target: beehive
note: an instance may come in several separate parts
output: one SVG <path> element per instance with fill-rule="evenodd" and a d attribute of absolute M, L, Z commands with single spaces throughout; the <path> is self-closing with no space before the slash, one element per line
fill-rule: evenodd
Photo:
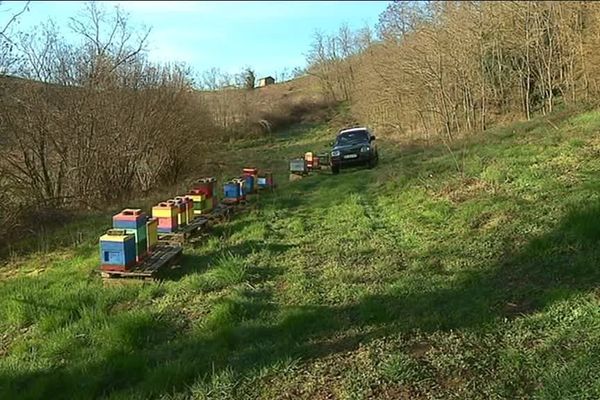
<path fill-rule="evenodd" d="M 205 194 L 198 190 L 192 189 L 188 195 L 187 196 L 191 198 L 193 202 L 193 211 L 194 215 L 199 215 L 203 213 L 206 208 L 206 199 Z"/>
<path fill-rule="evenodd" d="M 183 201 L 174 199 L 170 199 L 166 202 L 175 206 L 177 210 L 177 222 L 179 227 L 185 226 L 187 223 L 187 216 L 186 205 Z"/>
<path fill-rule="evenodd" d="M 204 194 L 205 201 L 202 208 L 201 207 L 202 212 L 207 212 L 211 210 L 216 204 L 217 193 L 216 192 L 216 186 L 217 180 L 213 177 L 208 177 L 206 178 L 202 178 L 196 181 L 192 187 L 192 191 L 200 194 Z"/>
<path fill-rule="evenodd" d="M 148 218 L 146 223 L 147 229 L 147 241 L 148 251 L 152 251 L 157 243 L 158 241 L 158 218 Z"/>
<path fill-rule="evenodd" d="M 246 183 L 245 179 L 241 178 L 237 178 L 232 180 L 232 182 L 236 183 L 239 187 L 239 195 L 238 200 L 245 200 L 246 196 Z"/>
<path fill-rule="evenodd" d="M 251 179 L 247 179 L 247 191 L 248 193 L 252 193 L 257 189 L 257 185 L 258 169 L 254 168 L 243 168 L 243 175 L 246 177 L 251 177 Z"/>
<path fill-rule="evenodd" d="M 124 229 L 111 229 L 106 234 L 101 236 L 99 241 L 101 270 L 123 271 L 134 265 L 136 261 L 136 245 L 134 235 L 126 233 Z"/>
<path fill-rule="evenodd" d="M 267 184 L 267 178 L 264 176 L 259 175 L 257 178 L 257 188 L 260 189 L 264 189 L 268 187 Z"/>
<path fill-rule="evenodd" d="M 305 159 L 301 158 L 297 159 L 290 160 L 290 172 L 297 174 L 305 174 L 307 171 L 307 165 Z"/>
<path fill-rule="evenodd" d="M 190 223 L 195 217 L 194 211 L 195 203 L 193 200 L 193 198 L 187 195 L 183 197 L 184 199 L 187 203 L 187 211 L 188 223 Z"/>
<path fill-rule="evenodd" d="M 265 171 L 257 177 L 257 187 L 260 189 L 269 189 L 273 187 L 273 181 L 272 172 L 270 171 Z"/>
<path fill-rule="evenodd" d="M 241 196 L 240 195 L 240 184 L 237 182 L 231 181 L 226 183 L 225 183 L 223 187 L 224 191 L 224 199 L 231 200 L 239 200 Z"/>
<path fill-rule="evenodd" d="M 314 166 L 313 161 L 314 161 L 312 152 L 306 152 L 304 156 L 304 160 L 306 161 L 306 166 L 308 169 L 312 169 Z"/>
<path fill-rule="evenodd" d="M 148 248 L 147 237 L 147 215 L 140 209 L 125 209 L 113 216 L 113 228 L 121 229 L 125 229 L 126 234 L 134 234 L 136 251 L 136 260 L 139 261 L 145 257 Z"/>
<path fill-rule="evenodd" d="M 183 203 L 184 207 L 184 211 L 185 213 L 184 218 L 181 219 L 185 219 L 185 223 L 189 224 L 194 218 L 193 211 L 193 200 L 187 196 L 178 196 L 174 198 L 174 199 Z"/>
<path fill-rule="evenodd" d="M 320 169 L 320 157 L 316 156 L 313 156 L 313 163 L 312 168 L 315 169 Z"/>
<path fill-rule="evenodd" d="M 158 233 L 168 233 L 175 232 L 178 228 L 178 207 L 172 204 L 166 202 L 162 202 L 152 208 L 152 216 L 158 219 Z"/>
<path fill-rule="evenodd" d="M 240 178 L 244 180 L 245 187 L 246 189 L 246 193 L 251 194 L 254 192 L 255 181 L 255 177 L 252 175 L 244 175 Z"/>

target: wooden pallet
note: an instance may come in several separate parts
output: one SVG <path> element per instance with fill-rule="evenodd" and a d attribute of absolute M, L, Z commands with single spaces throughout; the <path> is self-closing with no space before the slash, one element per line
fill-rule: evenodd
<path fill-rule="evenodd" d="M 221 203 L 216 207 L 223 206 L 233 206 L 244 203 L 246 201 L 232 198 L 226 198 L 221 201 Z"/>
<path fill-rule="evenodd" d="M 208 214 L 206 216 L 211 226 L 222 222 L 229 221 L 234 209 L 234 204 L 220 203 Z"/>
<path fill-rule="evenodd" d="M 100 270 L 100 273 L 103 278 L 134 278 L 148 280 L 154 280 L 159 278 L 161 274 L 167 267 L 172 266 L 179 261 L 182 254 L 182 247 L 178 245 L 157 245 L 151 254 L 139 264 L 128 270 L 124 271 L 104 271 Z"/>
<path fill-rule="evenodd" d="M 200 216 L 195 218 L 192 222 L 181 228 L 177 232 L 169 233 L 158 233 L 158 242 L 168 244 L 177 244 L 181 245 L 187 242 L 192 238 L 202 231 L 208 224 L 208 219 L 204 216 Z"/>

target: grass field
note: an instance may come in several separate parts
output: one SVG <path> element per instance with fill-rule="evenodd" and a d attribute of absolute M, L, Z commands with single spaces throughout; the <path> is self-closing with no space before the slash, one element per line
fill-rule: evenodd
<path fill-rule="evenodd" d="M 232 157 L 276 168 L 279 189 L 253 200 L 251 210 L 216 228 L 213 235 L 195 248 L 186 248 L 182 270 L 161 284 L 103 283 L 93 271 L 97 261 L 97 237 L 110 221 L 99 216 L 57 233 L 62 245 L 11 258 L 0 270 L 0 398 L 223 399 L 422 399 L 517 399 L 600 399 L 600 138 L 600 112 L 592 111 L 582 114 L 565 113 L 497 129 L 465 144 L 458 143 L 453 157 L 442 147 L 406 148 L 381 140 L 380 164 L 375 170 L 353 169 L 336 176 L 326 173 L 287 183 L 285 171 L 287 157 L 309 148 L 321 149 L 329 140 L 322 127 L 304 127 L 282 135 L 272 142 L 263 140 L 231 148 Z"/>

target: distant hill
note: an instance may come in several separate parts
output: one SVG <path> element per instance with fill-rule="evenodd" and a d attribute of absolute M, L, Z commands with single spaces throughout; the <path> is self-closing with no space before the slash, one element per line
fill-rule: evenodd
<path fill-rule="evenodd" d="M 317 78 L 308 74 L 288 81 L 251 89 L 230 88 L 213 91 L 200 91 L 196 92 L 208 103 L 217 124 L 226 130 L 244 130 L 253 129 L 257 132 L 270 131 L 288 127 L 293 124 L 307 122 L 320 122 L 331 116 L 331 111 L 335 103 L 325 98 L 321 92 Z"/>

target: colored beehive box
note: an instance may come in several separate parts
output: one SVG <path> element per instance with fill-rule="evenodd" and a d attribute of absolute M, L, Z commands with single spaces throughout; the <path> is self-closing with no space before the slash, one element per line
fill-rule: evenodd
<path fill-rule="evenodd" d="M 203 206 L 203 212 L 210 212 L 213 208 L 214 201 L 216 198 L 214 195 L 213 197 L 207 198 L 204 203 Z"/>
<path fill-rule="evenodd" d="M 258 176 L 257 181 L 257 187 L 260 189 L 264 189 L 268 187 L 267 180 L 268 179 L 264 176 Z"/>
<path fill-rule="evenodd" d="M 145 226 L 147 215 L 140 209 L 124 209 L 119 213 L 113 216 L 113 227 L 120 229 L 135 229 L 140 227 Z"/>
<path fill-rule="evenodd" d="M 147 255 L 148 251 L 148 243 L 147 239 L 143 239 L 138 242 L 136 242 L 136 261 L 140 261 L 144 259 Z"/>
<path fill-rule="evenodd" d="M 177 217 L 176 217 L 168 219 L 166 218 L 162 219 L 159 219 L 159 223 L 157 229 L 158 233 L 172 233 L 176 231 L 177 231 L 178 227 L 177 221 Z"/>
<path fill-rule="evenodd" d="M 166 202 L 162 202 L 152 208 L 152 213 L 153 217 L 158 219 L 158 226 L 157 230 L 161 233 L 168 233 L 176 231 L 178 227 L 178 207 L 172 204 Z"/>
<path fill-rule="evenodd" d="M 256 189 L 256 183 L 258 175 L 258 169 L 254 168 L 243 168 L 243 176 L 246 177 L 247 183 L 247 192 L 249 193 L 253 193 Z"/>
<path fill-rule="evenodd" d="M 192 197 L 186 195 L 184 198 L 187 203 L 187 210 L 188 222 L 191 222 L 195 217 L 194 210 L 195 212 L 195 202 L 194 202 Z"/>
<path fill-rule="evenodd" d="M 143 259 L 147 252 L 147 225 L 146 227 L 147 215 L 140 209 L 125 209 L 113 217 L 113 228 L 125 229 L 126 234 L 134 235 L 135 240 L 136 260 L 139 261 Z"/>
<path fill-rule="evenodd" d="M 116 267 L 122 269 L 126 269 L 134 265 L 136 261 L 136 248 L 135 237 L 132 235 L 126 234 L 124 230 L 117 231 L 117 230 L 108 230 L 107 234 L 101 236 L 99 241 L 100 249 L 100 254 L 101 268 L 106 269 L 111 267 Z"/>
<path fill-rule="evenodd" d="M 126 233 L 134 236 L 135 240 L 136 250 L 136 260 L 139 261 L 146 257 L 147 251 L 147 228 L 144 224 L 143 228 L 135 229 L 126 229 Z"/>
<path fill-rule="evenodd" d="M 320 169 L 320 158 L 317 156 L 313 156 L 313 158 L 312 165 L 313 169 Z"/>
<path fill-rule="evenodd" d="M 238 182 L 231 181 L 224 184 L 223 188 L 224 190 L 224 198 L 230 200 L 239 200 L 241 196 L 240 195 L 240 186 Z"/>
<path fill-rule="evenodd" d="M 304 175 L 307 171 L 307 164 L 304 158 L 299 158 L 301 159 L 296 159 L 290 160 L 290 172 L 298 174 L 299 173 Z"/>
<path fill-rule="evenodd" d="M 193 186 L 193 190 L 204 194 L 206 201 L 203 206 L 201 210 L 209 211 L 213 208 L 213 204 L 215 204 L 216 200 L 210 200 L 218 197 L 217 192 L 217 181 L 215 177 L 211 177 L 199 179 Z"/>
<path fill-rule="evenodd" d="M 272 172 L 268 171 L 266 171 L 257 177 L 257 185 L 259 189 L 265 189 L 272 188 L 273 184 Z"/>
<path fill-rule="evenodd" d="M 157 218 L 168 218 L 177 217 L 178 209 L 171 204 L 166 202 L 162 202 L 152 208 L 152 217 Z"/>
<path fill-rule="evenodd" d="M 209 199 L 208 199 L 206 207 L 207 209 L 211 210 L 217 206 L 217 201 L 218 201 L 216 197 L 214 196 Z"/>
<path fill-rule="evenodd" d="M 242 199 L 244 195 L 244 191 L 245 181 L 240 179 L 234 179 L 234 181 L 233 181 L 238 187 L 238 199 Z"/>
<path fill-rule="evenodd" d="M 177 196 L 174 200 L 181 201 L 185 206 L 185 219 L 187 223 L 190 223 L 194 218 L 194 212 L 193 214 L 194 208 L 194 203 L 192 198 L 188 196 Z"/>
<path fill-rule="evenodd" d="M 245 181 L 246 193 L 250 194 L 254 192 L 255 180 L 254 176 L 252 175 L 245 175 L 241 178 Z"/>
<path fill-rule="evenodd" d="M 187 223 L 187 211 L 186 209 L 187 205 L 183 201 L 174 199 L 171 199 L 166 202 L 176 206 L 178 211 L 177 216 L 177 222 L 179 226 L 185 226 Z"/>
<path fill-rule="evenodd" d="M 206 208 L 206 204 L 205 206 L 206 199 L 205 194 L 204 194 L 199 191 L 194 189 L 189 192 L 191 193 L 186 196 L 191 198 L 193 202 L 193 211 L 194 215 L 201 215 Z"/>
<path fill-rule="evenodd" d="M 240 199 L 244 200 L 246 196 L 247 191 L 246 180 L 243 178 L 237 178 L 232 181 L 238 184 L 240 188 L 239 197 Z"/>
<path fill-rule="evenodd" d="M 309 169 L 313 168 L 313 160 L 314 162 L 313 153 L 311 152 L 306 152 L 304 156 L 305 162 L 306 160 L 306 165 Z"/>
<path fill-rule="evenodd" d="M 204 194 L 205 194 L 206 198 L 212 198 L 215 193 L 216 184 L 216 180 L 213 176 L 208 178 L 202 178 L 197 181 L 193 184 L 192 189 L 199 191 Z"/>
<path fill-rule="evenodd" d="M 157 243 L 158 241 L 158 218 L 149 218 L 146 223 L 147 229 L 147 247 L 148 251 L 152 251 Z"/>

